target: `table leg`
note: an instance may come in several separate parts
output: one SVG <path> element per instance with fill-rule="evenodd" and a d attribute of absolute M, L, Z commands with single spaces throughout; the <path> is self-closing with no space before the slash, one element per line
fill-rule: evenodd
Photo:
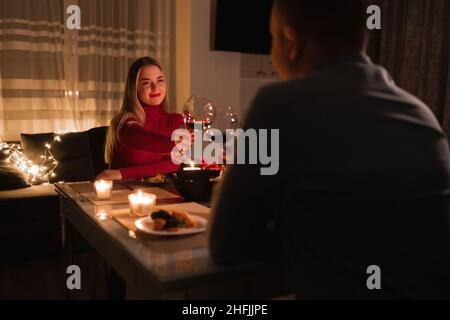
<path fill-rule="evenodd" d="M 62 237 L 64 269 L 64 279 L 65 296 L 66 300 L 70 300 L 71 298 L 70 290 L 66 287 L 66 276 L 67 276 L 65 271 L 67 267 L 73 264 L 73 241 L 72 236 L 73 232 L 73 228 L 69 221 L 63 216 L 61 216 L 62 230 Z"/>

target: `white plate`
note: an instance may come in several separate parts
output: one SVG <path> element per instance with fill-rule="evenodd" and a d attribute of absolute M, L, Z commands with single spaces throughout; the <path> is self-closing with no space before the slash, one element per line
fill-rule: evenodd
<path fill-rule="evenodd" d="M 198 227 L 194 228 L 180 228 L 176 231 L 159 231 L 153 230 L 153 222 L 152 218 L 148 216 L 135 221 L 135 226 L 141 231 L 149 234 L 156 235 L 171 236 L 182 235 L 186 235 L 198 233 L 206 231 L 207 220 L 201 217 L 194 215 L 189 215 L 190 218 L 196 222 Z"/>

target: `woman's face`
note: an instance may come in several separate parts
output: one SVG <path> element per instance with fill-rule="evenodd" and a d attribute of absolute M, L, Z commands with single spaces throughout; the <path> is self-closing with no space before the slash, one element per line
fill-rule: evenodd
<path fill-rule="evenodd" d="M 153 66 L 146 66 L 142 68 L 138 79 L 137 86 L 138 96 L 141 102 L 150 105 L 160 105 L 164 99 L 166 95 L 167 91 L 167 86 L 165 78 L 159 67 L 151 65 Z"/>

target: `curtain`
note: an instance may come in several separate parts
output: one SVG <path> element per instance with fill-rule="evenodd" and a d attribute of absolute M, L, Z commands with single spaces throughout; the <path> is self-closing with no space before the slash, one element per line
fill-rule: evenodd
<path fill-rule="evenodd" d="M 450 137 L 450 76 L 449 72 L 450 50 L 450 1 L 446 0 L 380 0 L 372 2 L 378 3 L 382 10 L 382 32 L 375 32 L 373 39 L 377 44 L 377 48 L 371 45 L 371 53 L 375 55 L 375 60 L 387 68 L 399 86 L 419 97 L 431 108 L 447 133 Z"/>
<path fill-rule="evenodd" d="M 169 81 L 170 93 L 175 92 L 175 83 L 172 78 L 171 70 L 174 59 L 171 50 L 172 43 L 171 36 L 171 1 L 163 0 L 154 1 L 142 0 L 129 1 L 125 0 L 80 0 L 79 4 L 83 17 L 83 28 L 78 32 L 74 32 L 77 45 L 73 53 L 73 57 L 66 61 L 76 61 L 74 76 L 75 80 L 71 91 L 75 93 L 72 108 L 75 112 L 79 126 L 84 129 L 107 124 L 117 111 L 121 104 L 128 68 L 136 58 L 149 55 L 157 59 L 162 64 Z"/>
<path fill-rule="evenodd" d="M 0 137 L 6 140 L 17 140 L 21 132 L 32 133 L 55 131 L 79 131 L 102 125 L 108 125 L 110 120 L 120 110 L 128 68 L 135 59 L 147 55 L 153 56 L 162 64 L 169 83 L 169 96 L 175 94 L 174 59 L 174 0 L 167 0 L 0 0 Z M 74 3 L 80 7 L 81 19 L 81 30 L 69 30 L 66 26 L 66 19 L 71 15 L 66 12 L 66 8 Z"/>
<path fill-rule="evenodd" d="M 62 129 L 66 127 L 72 128 L 75 122 L 67 116 L 67 108 L 64 102 L 63 95 L 66 86 L 64 75 L 62 55 L 63 45 L 62 41 L 64 12 L 62 1 L 52 1 L 52 6 L 47 5 L 49 1 L 39 0 L 35 1 L 25 0 L 12 1 L 0 0 L 0 68 L 1 72 L 0 121 L 0 137 L 9 140 L 17 140 L 20 132 L 36 132 Z"/>

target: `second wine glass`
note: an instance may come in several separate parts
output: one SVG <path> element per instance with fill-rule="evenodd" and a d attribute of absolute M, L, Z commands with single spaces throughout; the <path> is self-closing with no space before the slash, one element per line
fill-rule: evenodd
<path fill-rule="evenodd" d="M 214 103 L 210 100 L 201 96 L 193 95 L 188 99 L 184 105 L 183 110 L 184 121 L 187 128 L 193 131 L 195 123 L 202 123 L 202 129 L 204 130 L 210 127 L 214 120 L 216 115 L 216 107 Z"/>

